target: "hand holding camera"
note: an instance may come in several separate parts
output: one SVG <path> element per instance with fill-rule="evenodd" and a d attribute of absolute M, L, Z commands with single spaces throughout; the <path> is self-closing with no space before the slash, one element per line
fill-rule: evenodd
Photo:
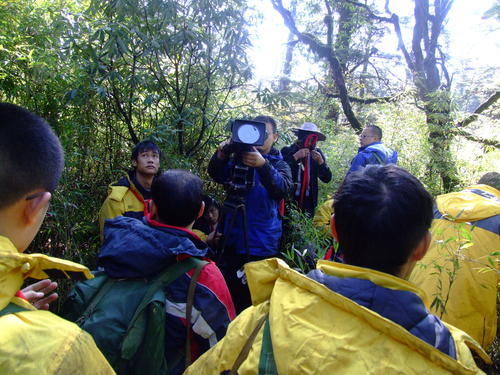
<path fill-rule="evenodd" d="M 258 168 L 263 166 L 265 164 L 265 160 L 259 151 L 254 147 L 252 147 L 253 151 L 247 152 L 242 153 L 242 163 L 250 167 Z"/>

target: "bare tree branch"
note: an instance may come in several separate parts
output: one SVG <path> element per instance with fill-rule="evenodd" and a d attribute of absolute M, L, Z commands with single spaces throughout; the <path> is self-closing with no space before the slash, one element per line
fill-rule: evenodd
<path fill-rule="evenodd" d="M 379 16 L 374 13 L 368 5 L 352 0 L 346 0 L 346 2 L 361 8 L 365 9 L 371 19 L 374 19 L 383 22 L 391 22 L 391 18 Z M 386 3 L 386 11 L 388 8 L 387 9 L 388 2 L 386 2 Z"/>
<path fill-rule="evenodd" d="M 298 30 L 290 11 L 284 8 L 282 0 L 270 0 L 273 6 L 281 15 L 288 29 L 295 34 L 300 41 L 308 46 L 318 57 L 326 59 L 330 65 L 335 83 L 339 92 L 341 102 L 343 111 L 352 126 L 355 130 L 361 131 L 363 127 L 354 113 L 349 98 L 341 65 L 333 49 L 317 40 L 313 35 L 301 32 Z"/>
<path fill-rule="evenodd" d="M 497 91 L 492 95 L 484 102 L 477 107 L 472 114 L 457 124 L 456 125 L 457 129 L 458 128 L 464 127 L 477 120 L 479 114 L 483 112 L 495 103 L 500 97 L 500 91 Z"/>
<path fill-rule="evenodd" d="M 451 132 L 452 134 L 457 136 L 461 136 L 469 140 L 485 145 L 492 146 L 498 149 L 500 149 L 500 141 L 492 139 L 487 139 L 475 136 L 467 132 L 462 129 L 453 129 Z"/>

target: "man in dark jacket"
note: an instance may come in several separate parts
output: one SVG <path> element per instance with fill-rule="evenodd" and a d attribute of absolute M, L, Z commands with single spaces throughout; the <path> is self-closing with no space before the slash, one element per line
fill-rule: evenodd
<path fill-rule="evenodd" d="M 169 265 L 186 257 L 204 257 L 208 249 L 206 243 L 202 241 L 191 231 L 194 221 L 203 213 L 204 205 L 202 198 L 202 181 L 196 176 L 184 170 L 170 170 L 155 178 L 151 188 L 152 200 L 149 214 L 141 220 L 121 216 L 105 222 L 104 242 L 99 255 L 99 263 L 111 278 L 142 278 L 152 276 L 162 271 Z M 223 277 L 216 264 L 211 261 L 201 269 L 195 290 L 191 317 L 192 337 L 192 346 L 191 350 L 193 359 L 202 354 L 224 336 L 228 325 L 235 316 L 232 300 Z M 184 350 L 186 339 L 186 303 L 189 284 L 194 270 L 190 270 L 166 287 L 166 311 L 167 363 L 175 363 L 179 353 Z M 183 372 L 184 358 L 175 368 L 169 369 L 171 374 L 179 374 Z"/>
<path fill-rule="evenodd" d="M 288 194 L 292 184 L 290 168 L 286 162 L 282 160 L 280 152 L 272 147 L 278 137 L 276 121 L 272 118 L 267 116 L 258 116 L 254 120 L 266 123 L 266 139 L 263 145 L 255 148 L 250 152 L 243 152 L 238 156 L 242 165 L 248 167 L 251 186 L 242 193 L 241 199 L 244 204 L 245 209 L 228 209 L 229 194 L 225 204 L 222 233 L 224 237 L 222 241 L 224 247 L 221 262 L 221 267 L 235 302 L 237 311 L 241 311 L 250 305 L 250 298 L 244 275 L 240 270 L 246 262 L 272 257 L 279 255 L 278 245 L 282 234 L 282 220 L 279 208 L 283 200 Z M 220 144 L 218 149 L 209 162 L 208 171 L 210 175 L 217 183 L 226 184 L 231 181 L 236 161 L 228 156 L 227 151 L 228 140 Z"/>
<path fill-rule="evenodd" d="M 281 151 L 284 159 L 289 165 L 291 169 L 294 186 L 293 199 L 296 203 L 298 208 L 310 217 L 314 216 L 315 208 L 317 204 L 318 190 L 318 177 L 322 182 L 327 183 L 331 181 L 332 174 L 327 164 L 323 153 L 316 145 L 317 141 L 323 141 L 327 138 L 320 132 L 315 124 L 307 122 L 300 127 L 292 130 L 298 137 L 296 142 L 290 146 L 284 147 Z"/>
<path fill-rule="evenodd" d="M 382 131 L 380 127 L 374 125 L 370 125 L 364 128 L 360 136 L 360 148 L 358 149 L 358 153 L 352 160 L 350 169 L 348 170 L 347 174 L 356 171 L 365 166 L 371 164 L 397 164 L 398 154 L 395 150 L 390 149 L 382 144 L 381 140 L 382 138 Z"/>

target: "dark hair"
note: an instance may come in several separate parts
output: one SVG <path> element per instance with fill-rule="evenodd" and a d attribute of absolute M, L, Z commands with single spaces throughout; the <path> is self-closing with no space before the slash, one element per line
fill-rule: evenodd
<path fill-rule="evenodd" d="M 166 224 L 179 227 L 185 227 L 197 219 L 202 200 L 203 183 L 199 177 L 187 171 L 178 169 L 170 169 L 154 179 L 151 188 L 152 199 L 157 207 L 160 221 Z"/>
<path fill-rule="evenodd" d="M 270 116 L 260 115 L 253 119 L 254 121 L 258 121 L 266 123 L 270 123 L 272 125 L 273 133 L 276 134 L 277 132 L 277 125 L 276 121 Z"/>
<path fill-rule="evenodd" d="M 138 155 L 143 152 L 147 151 L 151 151 L 156 152 L 159 154 L 160 160 L 162 156 L 162 153 L 158 146 L 153 142 L 149 140 L 144 140 L 146 141 L 142 141 L 135 145 L 134 149 L 132 150 L 131 159 L 137 161 Z"/>
<path fill-rule="evenodd" d="M 205 211 L 207 211 L 210 207 L 214 206 L 215 207 L 219 210 L 221 209 L 221 206 L 219 202 L 209 195 L 202 194 L 202 199 L 205 204 Z"/>
<path fill-rule="evenodd" d="M 382 139 L 382 129 L 379 127 L 375 125 L 369 125 L 365 127 L 371 130 L 374 136 L 380 140 Z"/>
<path fill-rule="evenodd" d="M 346 263 L 397 275 L 401 266 L 406 263 L 411 253 L 426 234 L 431 224 L 433 216 L 433 198 L 416 178 L 403 169 L 394 165 L 370 165 L 356 172 L 347 175 L 339 190 L 334 196 L 335 223 L 340 247 L 343 249 Z"/>
<path fill-rule="evenodd" d="M 61 176 L 64 164 L 64 153 L 58 138 L 45 120 L 23 108 L 16 105 L 0 102 L 0 208 L 4 208 L 20 199 L 24 195 L 36 189 L 43 189 L 50 192 L 54 191 Z"/>
<path fill-rule="evenodd" d="M 498 190 L 500 190 L 500 174 L 496 172 L 489 172 L 482 176 L 478 182 L 478 184 L 483 184 L 488 185 Z"/>

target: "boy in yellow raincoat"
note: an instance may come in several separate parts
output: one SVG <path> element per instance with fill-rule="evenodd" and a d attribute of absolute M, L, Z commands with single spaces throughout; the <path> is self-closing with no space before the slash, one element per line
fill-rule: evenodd
<path fill-rule="evenodd" d="M 482 177 L 477 184 L 458 192 L 441 195 L 436 198 L 436 206 L 432 228 L 433 238 L 429 251 L 413 270 L 409 280 L 424 290 L 434 302 L 432 310 L 445 321 L 461 329 L 469 334 L 486 349 L 496 337 L 497 327 L 498 257 L 500 249 L 500 190 L 500 173 L 490 172 Z"/>
<path fill-rule="evenodd" d="M 347 264 L 320 261 L 316 269 L 306 276 L 290 269 L 281 260 L 273 259 L 247 264 L 245 268 L 253 304 L 231 323 L 225 338 L 189 367 L 185 374 L 218 374 L 225 372 L 243 374 L 473 374 L 482 373 L 473 360 L 471 350 L 475 350 L 485 362 L 490 362 L 488 356 L 474 340 L 463 332 L 442 322 L 427 310 L 425 294 L 406 280 L 418 260 L 424 256 L 429 246 L 433 199 L 417 179 L 404 170 L 394 165 L 372 165 L 350 174 L 334 197 L 334 226 Z"/>
<path fill-rule="evenodd" d="M 19 290 L 25 278 L 45 279 L 51 277 L 90 278 L 91 274 L 87 268 L 75 263 L 39 254 L 22 254 L 38 231 L 46 213 L 51 195 L 57 184 L 63 168 L 64 158 L 59 140 L 44 120 L 22 108 L 11 104 L 0 103 L 0 194 L 2 198 L 0 205 L 0 374 L 21 374 L 25 375 L 56 374 L 115 374 L 96 346 L 92 338 L 73 323 L 68 322 L 45 310 L 38 310 L 26 300 Z"/>

